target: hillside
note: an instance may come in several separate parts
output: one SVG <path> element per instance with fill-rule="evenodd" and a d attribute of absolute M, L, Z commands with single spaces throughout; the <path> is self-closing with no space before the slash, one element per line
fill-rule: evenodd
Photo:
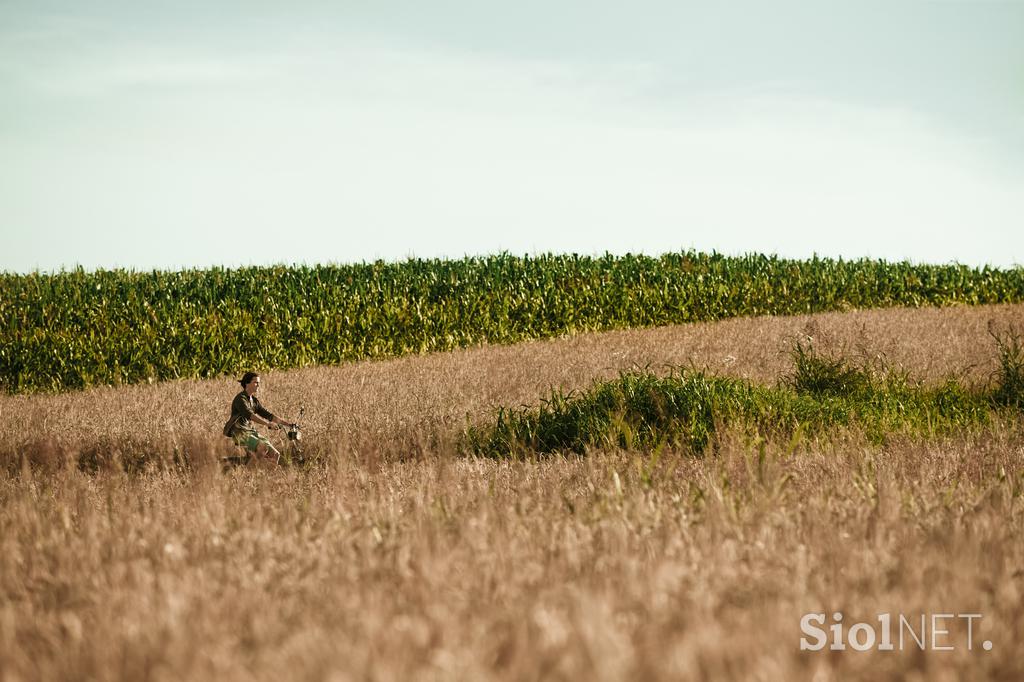
<path fill-rule="evenodd" d="M 536 403 L 553 388 L 570 390 L 584 387 L 596 379 L 613 377 L 621 370 L 647 366 L 662 373 L 670 366 L 703 368 L 713 373 L 772 384 L 791 369 L 789 353 L 795 340 L 811 335 L 820 346 L 883 359 L 891 367 L 908 371 L 913 379 L 934 383 L 953 375 L 974 384 L 987 382 L 996 368 L 995 346 L 988 327 L 1024 329 L 1024 305 L 891 309 L 780 317 L 747 318 L 637 330 L 603 332 L 503 346 L 490 346 L 381 361 L 366 361 L 339 366 L 265 372 L 263 403 L 286 417 L 306 406 L 307 436 L 349 448 L 389 449 L 407 447 L 409 439 L 456 431 L 467 421 L 488 418 L 497 407 Z M 48 439 L 66 447 L 91 447 L 124 439 L 160 444 L 162 450 L 177 440 L 200 438 L 216 442 L 238 384 L 229 379 L 176 381 L 116 388 L 107 387 L 60 395 L 0 396 L 0 443 L 10 445 Z"/>
<path fill-rule="evenodd" d="M 117 466 L 95 472 L 59 465 L 64 456 L 126 452 L 137 446 L 167 455 L 176 447 L 206 456 L 218 452 L 219 430 L 236 387 L 230 380 L 182 381 L 53 395 L 0 397 L 0 591 L 0 677 L 30 680 L 81 679 L 453 679 L 734 680 L 1021 679 L 1024 505 L 1024 434 L 1017 413 L 943 432 L 895 433 L 878 443 L 856 428 L 831 430 L 826 438 L 769 438 L 728 428 L 717 434 L 713 457 L 671 447 L 649 452 L 597 446 L 584 456 L 508 459 L 455 458 L 443 435 L 462 429 L 465 415 L 486 422 L 498 405 L 536 404 L 552 386 L 576 389 L 635 365 L 691 365 L 768 384 L 788 372 L 794 338 L 876 358 L 927 383 L 957 375 L 967 384 L 985 385 L 996 365 L 989 323 L 1000 330 L 1024 323 L 1024 305 L 832 313 L 790 318 L 753 318 L 566 338 L 332 367 L 266 373 L 266 403 L 283 414 L 306 402 L 309 437 L 325 446 L 328 457 L 311 468 L 241 468 L 224 475 L 211 459 L 193 458 L 190 468 L 157 467 L 124 475 Z M 801 620 L 817 613 L 880 628 L 879 613 L 906 618 L 913 630 L 896 651 L 802 651 Z M 961 619 L 940 614 L 977 614 L 969 635 Z"/>
<path fill-rule="evenodd" d="M 667 375 L 670 366 L 688 366 L 769 386 L 793 370 L 790 352 L 797 341 L 908 374 L 912 383 L 986 387 L 998 368 L 993 332 L 1024 328 L 1024 305 L 880 310 L 742 319 L 613 332 L 264 374 L 265 404 L 286 416 L 306 404 L 308 437 L 325 457 L 309 468 L 243 468 L 224 474 L 213 457 L 226 450 L 219 432 L 237 386 L 230 379 L 177 381 L 49 395 L 0 397 L 0 677 L 31 680 L 76 679 L 547 679 L 1020 679 L 1024 673 L 1016 644 L 1024 639 L 1022 552 L 1024 433 L 1013 406 L 979 420 L 950 418 L 952 428 L 892 431 L 879 440 L 856 426 L 767 436 L 731 427 L 717 430 L 711 457 L 684 447 L 623 450 L 604 441 L 581 456 L 485 459 L 453 456 L 452 438 L 469 422 L 488 424 L 500 406 L 538 405 L 552 388 L 580 389 L 639 365 Z M 815 612 L 880 627 L 878 613 L 905 617 L 930 648 L 931 614 L 977 614 L 970 636 L 956 618 L 939 622 L 941 652 L 908 644 L 897 651 L 801 651 L 802 618 Z M 156 466 L 123 475 L 122 463 L 150 453 L 165 463 L 186 452 L 191 466 Z M 101 468 L 65 466 L 79 456 Z"/>

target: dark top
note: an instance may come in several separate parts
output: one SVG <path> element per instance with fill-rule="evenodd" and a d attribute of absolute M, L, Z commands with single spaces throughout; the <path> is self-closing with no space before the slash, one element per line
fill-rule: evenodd
<path fill-rule="evenodd" d="M 233 400 L 231 406 L 231 417 L 225 425 L 223 432 L 225 436 L 232 437 L 241 431 L 253 428 L 251 420 L 252 416 L 256 414 L 270 421 L 274 420 L 274 415 L 264 408 L 255 395 L 250 398 L 243 389 Z"/>

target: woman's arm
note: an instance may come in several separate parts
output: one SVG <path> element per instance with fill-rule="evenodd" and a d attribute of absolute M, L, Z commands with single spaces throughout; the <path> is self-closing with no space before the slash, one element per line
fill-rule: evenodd
<path fill-rule="evenodd" d="M 292 422 L 287 421 L 283 419 L 272 415 L 270 420 L 268 422 L 268 426 L 272 428 L 275 424 L 282 428 L 291 426 Z"/>
<path fill-rule="evenodd" d="M 275 424 L 283 424 L 284 422 L 276 417 L 264 407 L 260 403 L 257 398 L 254 401 L 254 411 L 253 420 L 262 425 L 273 428 Z"/>

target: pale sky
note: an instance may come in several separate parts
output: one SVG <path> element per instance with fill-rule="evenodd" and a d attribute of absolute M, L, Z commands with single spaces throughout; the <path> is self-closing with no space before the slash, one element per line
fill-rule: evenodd
<path fill-rule="evenodd" d="M 730 254 L 753 252 L 1013 266 L 1024 261 L 1024 1 L 597 2 L 445 0 L 302 2 L 53 2 L 0 0 L 0 271 L 125 267 L 140 270 L 279 263 L 332 263 L 491 254 L 667 252 L 693 248 Z"/>

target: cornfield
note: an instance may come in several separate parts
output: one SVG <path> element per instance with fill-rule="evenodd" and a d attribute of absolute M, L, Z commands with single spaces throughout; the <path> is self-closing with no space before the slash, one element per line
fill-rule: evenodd
<path fill-rule="evenodd" d="M 792 260 L 760 255 L 737 257 L 687 252 L 656 257 L 552 255 L 534 257 L 496 256 L 458 260 L 410 260 L 405 262 L 153 272 L 71 270 L 53 274 L 0 274 L 0 388 L 9 393 L 64 390 L 184 378 L 209 378 L 249 368 L 288 368 L 441 351 L 487 343 L 503 344 L 587 331 L 645 327 L 764 314 L 777 315 L 877 307 L 1024 302 L 1024 270 L 823 259 Z"/>

